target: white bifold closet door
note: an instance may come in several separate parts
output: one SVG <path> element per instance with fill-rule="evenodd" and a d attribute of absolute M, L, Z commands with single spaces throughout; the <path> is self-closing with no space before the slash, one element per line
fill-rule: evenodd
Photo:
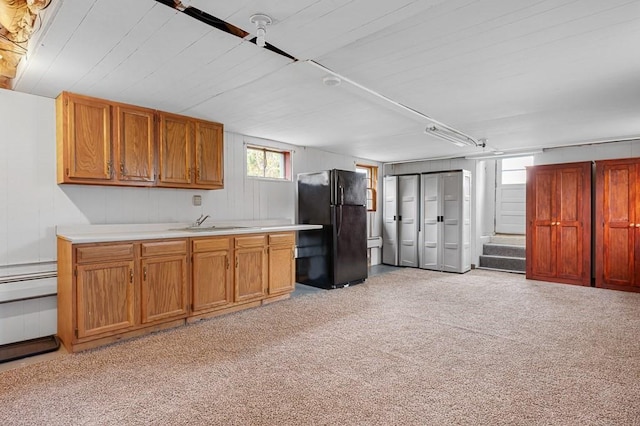
<path fill-rule="evenodd" d="M 419 266 L 419 221 L 420 175 L 406 175 L 404 176 L 384 176 L 383 187 L 384 198 L 383 219 L 383 263 L 391 265 L 417 267 Z"/>
<path fill-rule="evenodd" d="M 382 263 L 392 265 L 398 266 L 398 235 L 397 218 L 398 214 L 397 191 L 397 176 L 385 176 L 383 182 L 383 197 L 384 201 L 383 210 L 383 234 Z"/>
<path fill-rule="evenodd" d="M 419 258 L 418 254 L 419 248 L 418 238 L 419 234 L 419 197 L 420 175 L 398 176 L 399 221 L 398 219 L 399 233 L 399 262 L 400 266 L 419 267 Z"/>
<path fill-rule="evenodd" d="M 471 175 L 469 171 L 462 171 L 422 174 L 422 220 L 420 262 L 420 268 L 452 272 L 467 272 L 470 268 L 470 256 L 471 218 L 470 205 L 471 183 Z"/>

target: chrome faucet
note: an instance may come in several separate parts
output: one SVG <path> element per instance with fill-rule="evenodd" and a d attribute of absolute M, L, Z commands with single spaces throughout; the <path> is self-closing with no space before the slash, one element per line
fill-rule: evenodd
<path fill-rule="evenodd" d="M 204 216 L 206 215 L 201 214 L 201 215 L 195 222 L 195 226 L 199 227 L 200 226 L 203 224 L 206 219 L 210 217 L 209 215 Z"/>

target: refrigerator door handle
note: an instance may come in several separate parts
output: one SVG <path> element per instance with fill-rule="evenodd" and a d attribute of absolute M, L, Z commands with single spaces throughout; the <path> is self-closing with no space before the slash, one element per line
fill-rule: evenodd
<path fill-rule="evenodd" d="M 337 236 L 340 236 L 341 230 L 342 221 L 343 217 L 342 216 L 343 210 L 342 205 L 339 205 L 337 206 L 338 210 L 336 215 L 337 229 Z"/>
<path fill-rule="evenodd" d="M 344 188 L 343 186 L 339 186 L 340 194 L 340 203 L 338 204 L 343 205 L 344 203 Z"/>

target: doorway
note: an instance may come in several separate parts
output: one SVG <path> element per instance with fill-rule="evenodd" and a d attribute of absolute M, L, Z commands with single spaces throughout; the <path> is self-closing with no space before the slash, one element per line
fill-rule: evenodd
<path fill-rule="evenodd" d="M 503 158 L 496 160 L 495 228 L 495 234 L 504 234 L 525 235 L 526 223 L 526 166 L 533 166 L 533 156 L 521 156 L 523 157 Z"/>

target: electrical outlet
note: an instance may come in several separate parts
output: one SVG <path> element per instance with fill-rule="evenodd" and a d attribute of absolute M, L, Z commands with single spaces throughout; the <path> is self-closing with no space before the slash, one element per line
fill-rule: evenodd
<path fill-rule="evenodd" d="M 193 206 L 201 206 L 202 202 L 202 200 L 201 195 L 193 195 L 192 200 Z"/>

